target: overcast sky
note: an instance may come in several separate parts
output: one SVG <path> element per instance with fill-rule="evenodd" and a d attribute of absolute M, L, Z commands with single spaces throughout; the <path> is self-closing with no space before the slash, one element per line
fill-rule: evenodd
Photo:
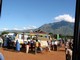
<path fill-rule="evenodd" d="M 13 29 L 17 30 L 18 29 L 22 29 L 20 30 L 24 29 L 37 28 L 44 24 L 55 22 L 57 22 L 63 20 L 71 22 L 74 22 L 75 12 L 75 10 L 76 0 L 3 0 L 2 11 L 2 15 L 0 19 L 0 30 L 4 30 L 11 29 L 9 30 Z"/>

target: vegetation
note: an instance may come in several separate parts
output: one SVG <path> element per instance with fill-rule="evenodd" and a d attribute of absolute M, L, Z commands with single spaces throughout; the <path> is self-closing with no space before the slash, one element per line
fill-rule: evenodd
<path fill-rule="evenodd" d="M 54 39 L 53 33 L 49 33 L 49 34 L 53 40 L 53 37 Z"/>
<path fill-rule="evenodd" d="M 59 34 L 61 34 L 65 36 L 70 35 L 68 36 L 73 36 L 74 30 L 74 23 L 69 22 L 65 21 L 60 21 L 62 22 L 57 22 L 53 23 L 45 24 L 38 28 L 39 29 L 40 29 L 48 33 Z"/>
<path fill-rule="evenodd" d="M 8 34 L 10 32 L 3 31 L 1 34 L 1 35 Z"/>

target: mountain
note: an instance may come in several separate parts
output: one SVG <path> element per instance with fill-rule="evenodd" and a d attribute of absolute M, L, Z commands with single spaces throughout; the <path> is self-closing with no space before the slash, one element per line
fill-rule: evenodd
<path fill-rule="evenodd" d="M 73 36 L 74 31 L 73 33 L 74 29 L 74 23 L 65 21 L 64 20 L 62 21 L 53 23 L 45 24 L 38 28 L 39 29 L 46 32 L 56 34 L 68 35 Z"/>
<path fill-rule="evenodd" d="M 20 33 L 25 32 L 29 32 L 35 29 L 29 29 L 27 30 L 4 30 L 7 32 L 11 32 L 9 33 L 15 32 Z M 5 31 L 0 31 L 0 33 L 4 32 Z"/>
<path fill-rule="evenodd" d="M 5 30 L 8 32 L 27 32 L 39 30 L 39 29 L 45 32 L 50 33 L 57 34 L 68 35 L 73 36 L 74 30 L 74 23 L 68 22 L 63 20 L 63 21 L 51 23 L 42 25 L 42 26 L 36 29 L 23 30 Z"/>

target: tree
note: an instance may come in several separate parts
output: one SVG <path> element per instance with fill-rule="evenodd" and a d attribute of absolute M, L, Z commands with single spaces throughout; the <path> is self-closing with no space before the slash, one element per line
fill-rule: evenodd
<path fill-rule="evenodd" d="M 57 38 L 57 34 L 54 34 L 53 36 L 56 40 Z"/>
<path fill-rule="evenodd" d="M 1 35 L 8 34 L 10 32 L 3 31 L 1 34 Z"/>
<path fill-rule="evenodd" d="M 49 34 L 53 40 L 53 37 L 54 39 L 53 33 L 49 33 Z"/>

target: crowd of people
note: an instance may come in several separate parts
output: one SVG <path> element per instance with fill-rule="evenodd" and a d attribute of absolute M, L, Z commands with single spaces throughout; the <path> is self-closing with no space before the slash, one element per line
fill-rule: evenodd
<path fill-rule="evenodd" d="M 44 48 L 41 46 L 41 40 L 35 39 L 26 39 L 28 40 L 23 42 L 25 43 L 21 45 L 19 42 L 19 40 L 16 40 L 15 44 L 11 39 L 11 37 L 6 36 L 3 38 L 0 37 L 0 47 L 6 48 L 9 49 L 14 49 L 19 52 L 21 51 L 21 48 L 25 48 L 25 52 L 27 53 L 32 52 L 34 52 L 36 55 L 39 51 L 41 54 L 44 49 L 48 51 L 50 52 L 53 51 L 57 51 L 62 45 L 63 44 L 65 45 L 66 57 L 68 54 L 68 49 L 72 50 L 73 48 L 73 40 L 66 40 L 68 41 L 62 40 L 46 40 L 47 46 Z M 67 57 L 67 59 L 71 59 L 71 57 Z"/>
<path fill-rule="evenodd" d="M 24 47 L 26 49 L 26 53 L 30 53 L 28 52 L 31 51 L 33 52 L 34 50 L 35 54 L 39 51 L 41 52 L 42 51 L 41 44 L 40 40 L 36 39 L 37 40 L 31 39 L 26 39 L 28 40 L 23 42 L 25 43 L 21 44 L 19 43 L 19 39 L 18 41 L 17 39 L 15 43 L 12 39 L 11 41 L 11 37 L 6 36 L 2 38 L 0 36 L 0 47 L 6 48 L 9 49 L 14 49 L 19 52 L 21 49 L 22 48 Z M 22 47 L 21 48 L 21 46 L 22 46 Z"/>
<path fill-rule="evenodd" d="M 42 52 L 45 48 L 45 50 L 50 51 L 52 50 L 57 51 L 58 48 L 61 47 L 62 41 L 61 40 L 57 41 L 59 40 L 48 40 L 46 41 L 47 45 L 44 49 L 41 45 L 41 40 L 35 39 L 27 39 L 27 41 L 24 41 L 24 44 L 20 44 L 18 39 L 17 41 L 16 39 L 16 43 L 13 42 L 13 40 L 11 40 L 11 37 L 6 36 L 3 38 L 0 37 L 0 47 L 11 49 L 13 48 L 14 49 L 19 52 L 21 50 L 21 46 L 23 48 L 24 47 L 26 51 L 25 50 L 26 53 L 33 52 L 36 54 L 38 52 Z"/>

